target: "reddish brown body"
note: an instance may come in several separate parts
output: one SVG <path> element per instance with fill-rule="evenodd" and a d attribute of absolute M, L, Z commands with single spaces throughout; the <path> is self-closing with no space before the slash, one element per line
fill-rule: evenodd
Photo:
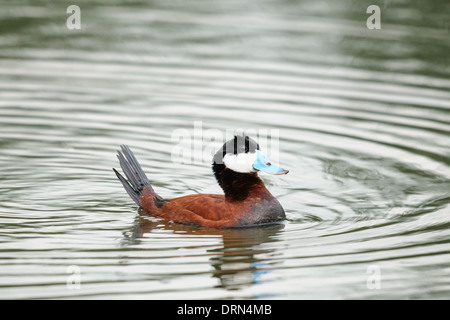
<path fill-rule="evenodd" d="M 221 174 L 224 180 L 231 175 L 234 183 L 224 190 L 226 195 L 206 194 L 199 194 L 164 200 L 159 204 L 157 199 L 161 199 L 151 188 L 145 187 L 140 197 L 139 203 L 143 211 L 153 216 L 185 224 L 193 224 L 201 226 L 218 228 L 244 227 L 272 223 L 285 219 L 284 211 L 279 203 L 267 189 L 262 181 L 256 173 L 250 174 L 241 174 L 225 169 Z"/>

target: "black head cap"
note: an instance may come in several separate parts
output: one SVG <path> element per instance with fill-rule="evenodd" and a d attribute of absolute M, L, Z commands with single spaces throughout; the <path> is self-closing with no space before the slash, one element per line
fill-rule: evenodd
<path fill-rule="evenodd" d="M 226 154 L 234 154 L 236 155 L 240 153 L 254 153 L 261 148 L 259 148 L 259 144 L 248 136 L 244 135 L 236 135 L 224 144 L 216 153 L 213 158 L 213 163 L 212 167 L 215 177 L 220 184 L 219 173 L 226 167 L 223 163 L 223 159 Z"/>
<path fill-rule="evenodd" d="M 248 136 L 241 135 L 235 135 L 233 139 L 231 139 L 224 144 L 216 153 L 213 159 L 213 162 L 219 164 L 223 164 L 223 158 L 226 154 L 230 154 L 249 153 L 253 153 L 260 149 L 259 144 Z"/>

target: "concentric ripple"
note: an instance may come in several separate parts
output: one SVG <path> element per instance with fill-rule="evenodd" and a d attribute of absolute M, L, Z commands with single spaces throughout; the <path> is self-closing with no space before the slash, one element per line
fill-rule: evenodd
<path fill-rule="evenodd" d="M 151 3 L 97 1 L 82 5 L 82 30 L 67 30 L 65 4 L 50 5 L 47 1 L 21 1 L 2 5 L 0 37 L 0 157 L 2 189 L 0 196 L 0 299 L 82 298 L 219 299 L 246 298 L 277 299 L 448 298 L 450 291 L 450 83 L 448 6 L 443 0 L 434 8 L 413 0 L 411 4 L 391 3 L 382 8 L 382 30 L 367 30 L 366 1 L 261 1 L 155 2 Z M 158 193 L 168 198 L 193 193 L 221 193 L 211 174 L 209 152 L 219 147 L 230 131 L 244 129 L 261 134 L 270 133 L 267 152 L 276 155 L 281 165 L 291 171 L 286 177 L 260 175 L 285 209 L 288 219 L 284 225 L 242 230 L 215 230 L 172 224 L 138 213 L 110 168 L 118 166 L 114 153 L 120 144 L 128 144 L 135 152 Z M 185 163 L 173 162 L 174 132 L 187 132 L 190 142 Z M 223 140 L 209 141 L 210 132 L 221 132 Z"/>

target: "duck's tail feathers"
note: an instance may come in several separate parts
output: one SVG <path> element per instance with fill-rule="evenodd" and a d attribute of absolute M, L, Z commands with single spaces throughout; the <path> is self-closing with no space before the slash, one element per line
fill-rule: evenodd
<path fill-rule="evenodd" d="M 128 146 L 122 144 L 121 149 L 122 151 L 119 150 L 117 156 L 119 160 L 122 169 L 127 179 L 124 178 L 117 170 L 113 168 L 116 175 L 123 185 L 126 191 L 133 201 L 138 205 L 140 205 L 139 201 L 143 190 L 146 187 L 148 187 L 151 194 L 156 195 L 149 181 L 136 158 Z"/>

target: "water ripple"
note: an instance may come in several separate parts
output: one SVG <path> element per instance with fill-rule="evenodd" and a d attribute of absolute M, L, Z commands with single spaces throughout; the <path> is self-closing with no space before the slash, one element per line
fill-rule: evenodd
<path fill-rule="evenodd" d="M 449 262 L 450 142 L 450 86 L 448 62 L 448 32 L 439 25 L 444 11 L 422 8 L 433 20 L 415 24 L 415 11 L 392 3 L 390 9 L 404 18 L 388 18 L 379 33 L 368 31 L 356 9 L 347 13 L 338 3 L 300 3 L 264 1 L 257 4 L 241 1 L 174 4 L 156 1 L 151 9 L 141 4 L 93 2 L 82 7 L 86 28 L 75 35 L 55 20 L 56 9 L 39 0 L 30 4 L 12 4 L 0 17 L 15 17 L 21 28 L 6 28 L 0 34 L 0 136 L 2 175 L 0 226 L 0 296 L 7 299 L 38 298 L 191 298 L 195 299 L 274 298 L 442 298 L 449 295 Z M 268 187 L 284 206 L 289 221 L 280 226 L 242 230 L 214 230 L 174 224 L 139 214 L 110 169 L 116 166 L 115 151 L 122 142 L 131 145 L 159 194 L 170 198 L 191 193 L 221 193 L 210 172 L 210 159 L 206 156 L 196 163 L 181 164 L 172 162 L 173 132 L 181 128 L 192 134 L 192 143 L 205 148 L 211 143 L 194 134 L 194 124 L 200 120 L 204 131 L 212 129 L 222 132 L 237 128 L 279 130 L 279 160 L 291 173 L 283 178 L 261 175 Z M 68 266 L 80 267 L 81 289 L 70 289 Z M 368 279 L 374 270 L 381 272 L 381 289 L 371 289 Z"/>

